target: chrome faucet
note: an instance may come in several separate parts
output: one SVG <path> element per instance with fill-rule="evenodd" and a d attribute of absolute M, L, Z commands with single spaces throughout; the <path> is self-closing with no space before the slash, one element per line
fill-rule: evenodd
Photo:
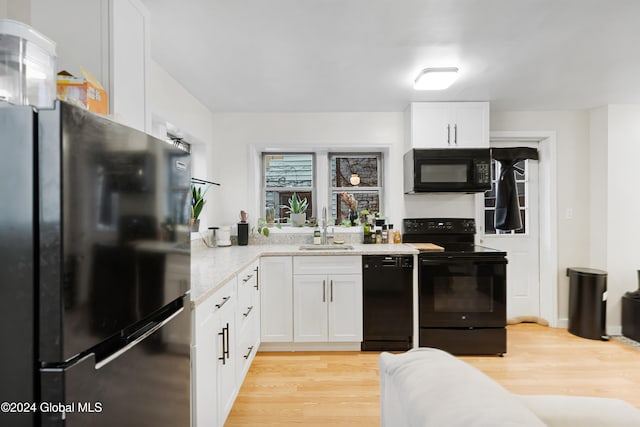
<path fill-rule="evenodd" d="M 327 215 L 327 209 L 325 205 L 322 210 L 322 227 L 321 244 L 325 245 L 328 244 L 327 231 L 328 220 Z"/>

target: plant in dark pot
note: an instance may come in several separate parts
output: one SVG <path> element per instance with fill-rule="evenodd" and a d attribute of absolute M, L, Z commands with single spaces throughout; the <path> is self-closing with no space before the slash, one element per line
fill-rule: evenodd
<path fill-rule="evenodd" d="M 191 211 L 190 228 L 193 233 L 199 231 L 199 225 L 200 221 L 199 217 L 206 203 L 204 197 L 209 188 L 209 186 L 203 189 L 202 186 L 197 186 L 191 183 Z"/>
<path fill-rule="evenodd" d="M 306 220 L 306 211 L 308 206 L 308 202 L 307 198 L 300 199 L 296 193 L 294 192 L 289 200 L 289 205 L 281 205 L 281 208 L 287 209 L 290 213 L 290 219 L 292 226 L 301 227 L 303 226 Z"/>

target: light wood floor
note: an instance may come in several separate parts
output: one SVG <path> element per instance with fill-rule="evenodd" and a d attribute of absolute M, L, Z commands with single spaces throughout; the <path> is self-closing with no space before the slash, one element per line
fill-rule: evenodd
<path fill-rule="evenodd" d="M 294 425 L 317 426 L 337 425 L 344 426 L 379 426 L 379 409 L 378 352 L 318 353 L 258 353 L 244 383 L 225 426 L 281 426 Z M 482 370 L 512 392 L 524 394 L 559 394 L 599 396 L 621 398 L 640 408 L 640 351 L 614 340 L 605 342 L 583 339 L 569 334 L 566 330 L 550 328 L 534 324 L 521 324 L 508 327 L 508 353 L 503 357 L 462 357 L 462 359 Z"/>

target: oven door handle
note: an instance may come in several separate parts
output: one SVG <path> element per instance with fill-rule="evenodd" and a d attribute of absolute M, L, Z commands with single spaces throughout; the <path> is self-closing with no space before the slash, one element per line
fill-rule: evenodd
<path fill-rule="evenodd" d="M 479 264 L 500 264 L 502 263 L 507 264 L 508 262 L 507 258 L 503 257 L 475 257 L 472 255 L 467 256 L 462 255 L 450 256 L 443 257 L 436 259 L 420 259 L 420 266 L 432 266 L 444 264 L 458 263 L 461 262 Z"/>

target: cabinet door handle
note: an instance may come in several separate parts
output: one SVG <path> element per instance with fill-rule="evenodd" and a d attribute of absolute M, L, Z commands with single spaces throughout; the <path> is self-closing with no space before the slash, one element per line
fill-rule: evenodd
<path fill-rule="evenodd" d="M 330 302 L 333 302 L 333 280 L 331 280 L 330 283 Z"/>
<path fill-rule="evenodd" d="M 326 280 L 323 280 L 323 302 L 326 302 Z"/>
<path fill-rule="evenodd" d="M 248 317 L 248 316 L 253 309 L 254 307 L 249 305 L 248 310 L 245 314 L 244 312 L 243 315 L 245 318 Z"/>
<path fill-rule="evenodd" d="M 221 303 L 215 305 L 216 309 L 219 309 L 230 300 L 231 297 L 229 296 L 225 297 L 224 296 L 221 302 Z"/>
<path fill-rule="evenodd" d="M 249 281 L 253 276 L 253 274 L 247 276 L 243 279 L 243 283 L 245 283 Z"/>
<path fill-rule="evenodd" d="M 455 124 L 454 127 L 454 144 L 457 145 L 457 124 Z"/>
<path fill-rule="evenodd" d="M 244 359 L 248 359 L 251 354 L 253 350 L 254 346 L 250 346 L 249 348 L 248 346 L 248 352 L 244 356 L 243 355 Z"/>
<path fill-rule="evenodd" d="M 230 358 L 229 351 L 230 346 L 229 345 L 229 323 L 227 323 L 226 326 L 226 338 L 225 355 L 228 360 Z"/>
<path fill-rule="evenodd" d="M 259 290 L 259 266 L 257 266 L 254 271 L 255 271 L 256 275 L 256 284 L 254 286 L 256 290 Z"/>
<path fill-rule="evenodd" d="M 218 357 L 218 360 L 221 360 L 223 365 L 227 364 L 226 363 L 225 352 L 225 329 L 224 327 L 220 333 L 218 333 L 218 336 L 222 336 L 221 337 L 222 348 L 221 357 Z"/>
<path fill-rule="evenodd" d="M 448 124 L 447 127 L 447 144 L 450 145 L 450 124 Z"/>

